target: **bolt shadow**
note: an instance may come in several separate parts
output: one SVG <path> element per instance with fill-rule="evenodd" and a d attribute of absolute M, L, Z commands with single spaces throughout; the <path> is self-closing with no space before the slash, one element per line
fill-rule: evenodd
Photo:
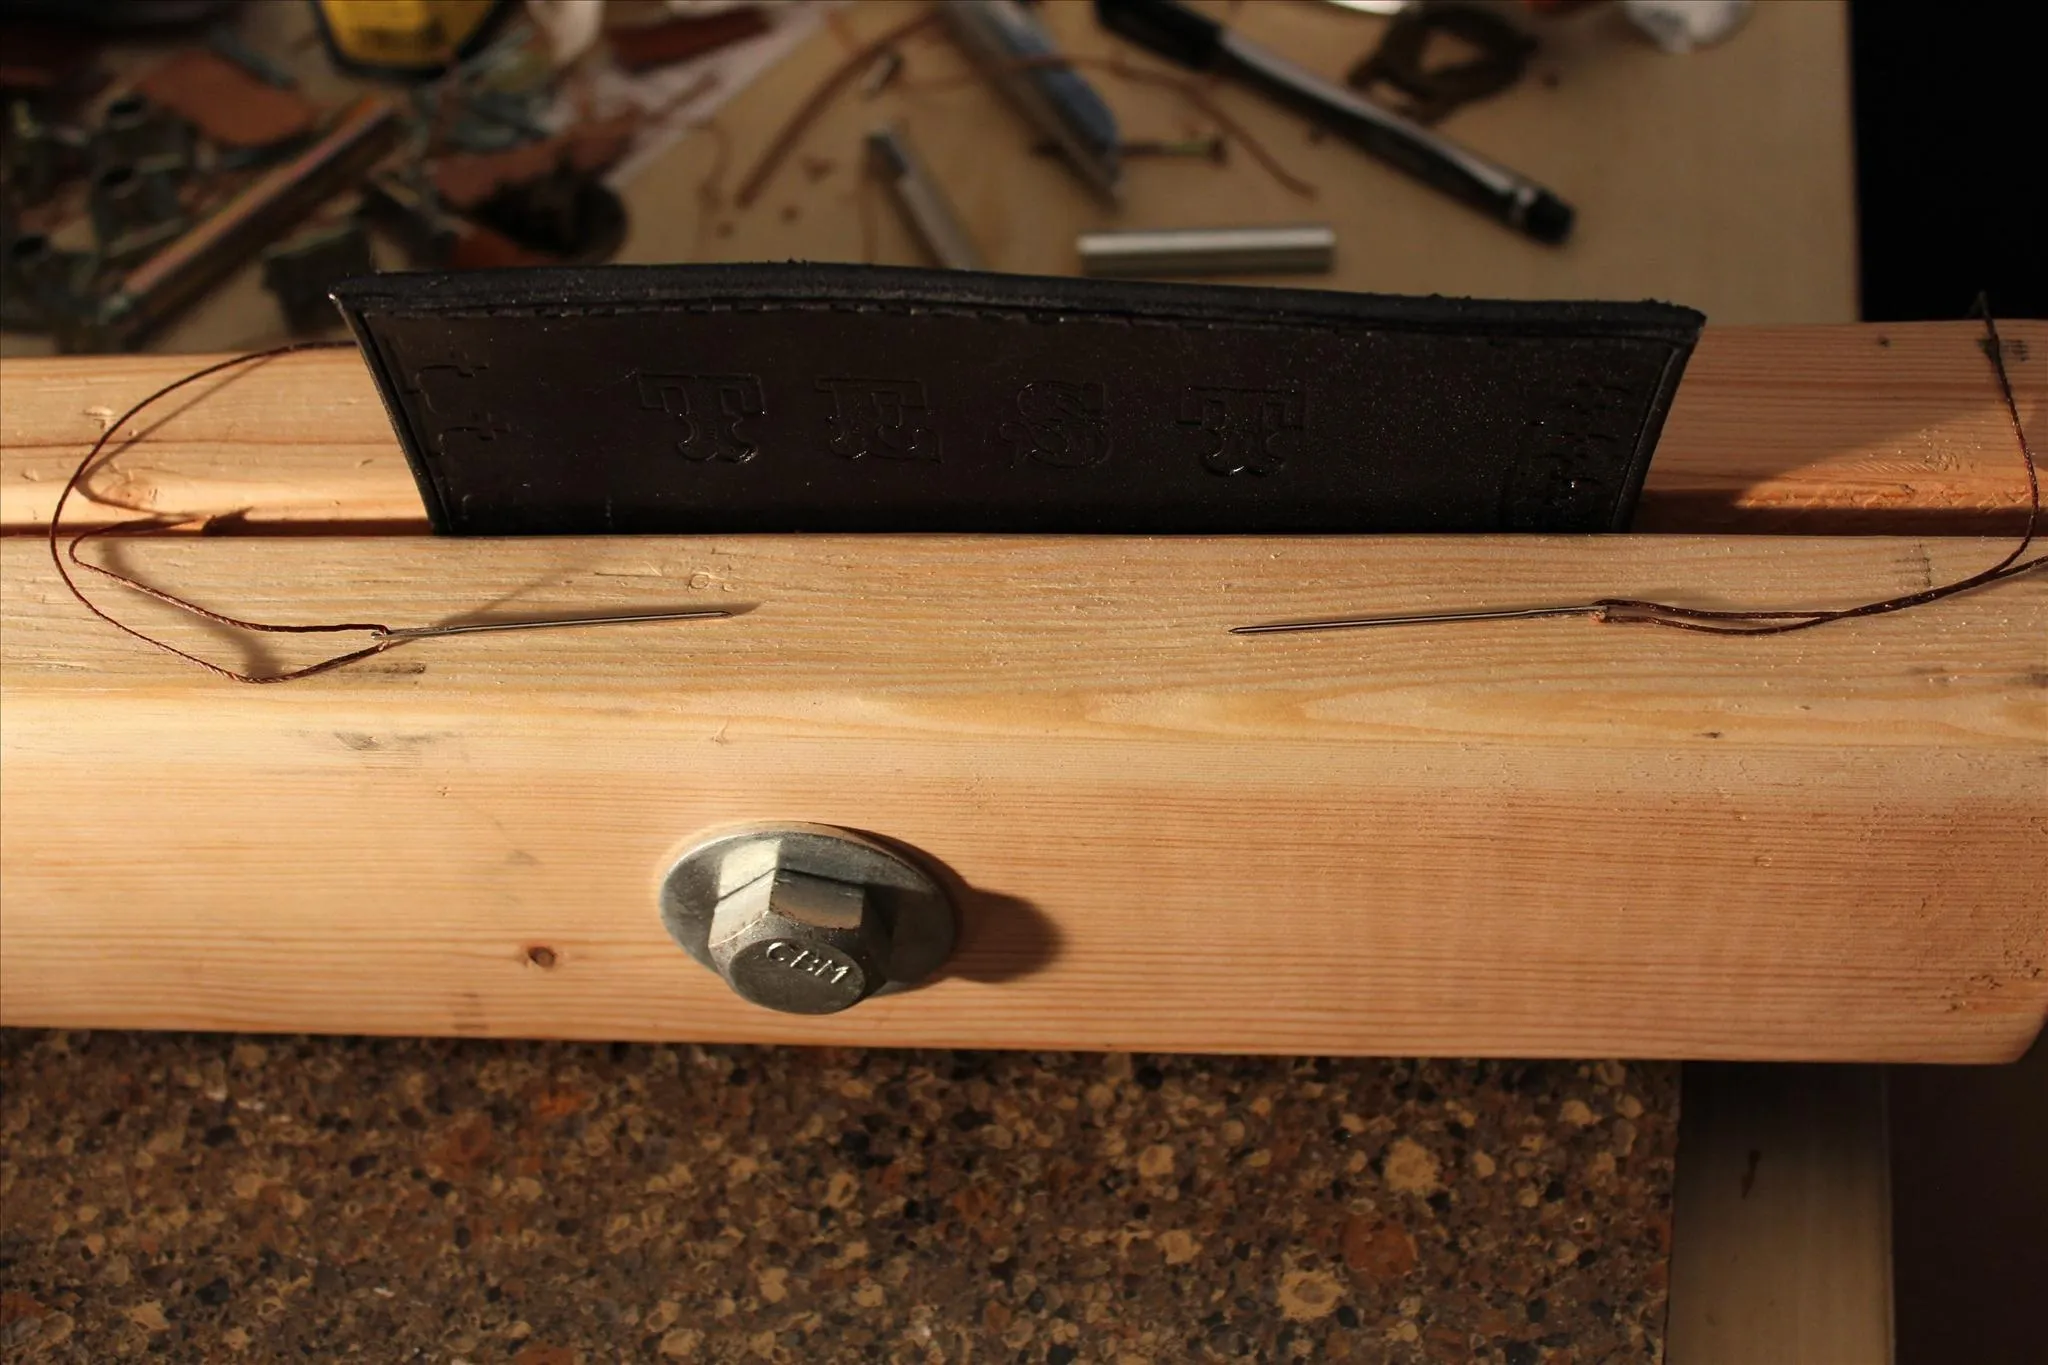
<path fill-rule="evenodd" d="M 1056 960 L 1062 942 L 1057 923 L 1031 902 L 1023 898 L 962 886 L 955 894 L 960 910 L 960 935 L 954 955 L 941 975 L 985 983 L 1003 982 L 1027 976 Z"/>
<path fill-rule="evenodd" d="M 1054 920 L 1028 899 L 972 886 L 950 867 L 923 851 L 871 831 L 855 831 L 885 846 L 931 873 L 945 889 L 958 911 L 958 935 L 952 956 L 932 980 L 954 978 L 990 984 L 1019 979 L 1039 970 L 1057 959 L 1063 938 Z"/>

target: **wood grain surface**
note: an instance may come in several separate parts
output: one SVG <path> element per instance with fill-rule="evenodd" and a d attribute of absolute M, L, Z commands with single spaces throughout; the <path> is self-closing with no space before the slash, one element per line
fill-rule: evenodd
<path fill-rule="evenodd" d="M 2011 424 L 1980 346 L 1981 325 L 1957 322 L 1796 328 L 1708 328 L 1690 365 L 1648 475 L 1637 529 L 1800 533 L 1987 534 L 2017 530 L 2026 487 Z M 65 514 L 80 529 L 152 512 L 210 519 L 214 532 L 251 530 L 425 532 L 422 505 L 368 374 L 353 351 L 289 356 L 198 382 L 144 416 L 137 440 L 112 458 Z M 213 357 L 130 356 L 17 359 L 0 362 L 0 532 L 41 529 L 63 481 L 109 421 L 154 389 L 193 371 Z M 2048 451 L 2048 321 L 2003 324 L 2008 369 L 2036 448 Z"/>
<path fill-rule="evenodd" d="M 100 548 L 167 587 L 259 619 L 428 621 L 719 604 L 753 608 L 730 621 L 439 640 L 303 683 L 252 689 L 219 681 L 104 628 L 63 596 L 35 539 L 4 543 L 5 643 L 0 659 L 0 1022 L 49 1024 L 1337 1053 L 1997 1060 L 2018 1054 L 2048 1011 L 2048 583 L 2039 576 L 1911 613 L 1768 640 L 1730 640 L 1572 620 L 1312 637 L 1227 637 L 1229 624 L 1328 612 L 1528 603 L 1612 593 L 1675 596 L 1697 604 L 1842 604 L 1951 577 L 1996 558 L 2003 543 L 1949 539 L 1660 538 L 1110 539 L 827 537 L 485 541 L 161 537 Z M 747 1008 L 663 937 L 653 891 L 666 862 L 706 828 L 765 817 L 842 824 L 906 841 L 970 886 L 963 946 L 944 981 L 822 1021 Z M 98 590 L 112 610 L 235 660 L 237 646 L 118 589 Z"/>

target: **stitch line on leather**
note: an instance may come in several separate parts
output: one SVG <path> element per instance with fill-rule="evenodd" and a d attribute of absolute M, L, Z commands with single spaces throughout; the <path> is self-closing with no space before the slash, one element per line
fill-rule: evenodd
<path fill-rule="evenodd" d="M 1467 337 L 1471 334 L 1453 326 L 1427 327 L 1407 321 L 1361 321 L 1352 324 L 1299 320 L 1264 322 L 1255 319 L 1184 317 L 1060 311 L 1022 306 L 967 308 L 952 305 L 778 301 L 738 301 L 711 303 L 693 300 L 650 304 L 567 308 L 538 305 L 507 305 L 479 308 L 365 310 L 368 315 L 391 321 L 531 319 L 576 320 L 662 315 L 737 313 L 769 314 L 787 312 L 870 314 L 895 317 L 926 317 L 1049 325 L 1093 324 L 1211 332 L 1231 330 L 1338 338 L 1386 335 Z M 1511 330 L 1497 325 L 1486 332 L 1487 341 L 1546 342 L 1561 339 L 1555 329 Z M 1584 339 L 1596 341 L 1646 340 L 1654 344 L 1676 345 L 1668 339 L 1622 333 Z"/>

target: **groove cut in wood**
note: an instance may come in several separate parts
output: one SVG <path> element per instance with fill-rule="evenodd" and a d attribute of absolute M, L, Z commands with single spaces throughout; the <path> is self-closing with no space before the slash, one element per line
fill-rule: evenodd
<path fill-rule="evenodd" d="M 95 549 L 198 601 L 264 620 L 381 619 L 389 624 L 710 604 L 752 607 L 731 621 L 440 639 L 294 685 L 226 684 L 106 629 L 63 595 L 36 540 L 5 541 L 0 684 L 0 1023 L 1239 1052 L 1993 1061 L 2019 1054 L 2048 1012 L 2048 584 L 2041 575 L 1911 612 L 1765 640 L 1725 639 L 1570 619 L 1256 640 L 1226 636 L 1230 624 L 1331 613 L 1655 596 L 1708 605 L 1846 604 L 1954 577 L 1996 559 L 2004 543 L 1966 539 L 1688 538 L 1053 539 L 937 536 L 545 540 L 153 538 Z M 942 981 L 823 1019 L 776 1015 L 742 1004 L 662 934 L 654 890 L 671 857 L 707 828 L 754 819 L 844 824 L 909 844 L 969 887 L 962 947 Z M 116 588 L 94 589 L 114 611 L 234 660 L 237 645 Z"/>
<path fill-rule="evenodd" d="M 1783 328 L 1708 328 L 1688 369 L 1649 472 L 1637 530 L 1795 533 L 1992 534 L 2017 531 L 2023 519 L 2025 481 L 2016 443 L 1974 322 Z M 426 532 L 422 505 L 367 372 L 354 352 L 336 351 L 287 356 L 195 384 L 144 416 L 145 439 L 114 458 L 66 513 L 79 530 L 157 512 L 212 520 L 212 531 Z M 216 357 L 136 356 L 7 360 L 0 423 L 0 532 L 41 530 L 63 482 L 108 421 L 153 390 Z M 2037 449 L 2048 448 L 2048 322 L 2003 322 L 2008 369 Z"/>

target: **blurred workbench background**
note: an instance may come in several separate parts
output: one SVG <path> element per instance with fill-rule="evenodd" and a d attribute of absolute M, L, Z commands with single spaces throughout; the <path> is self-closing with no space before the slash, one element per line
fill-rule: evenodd
<path fill-rule="evenodd" d="M 792 163 L 746 213 L 715 212 L 704 259 L 867 259 L 857 222 L 860 135 L 885 117 L 901 120 L 995 269 L 1029 273 L 1076 274 L 1075 235 L 1099 229 L 1329 222 L 1339 234 L 1333 273 L 1271 282 L 1343 290 L 1520 298 L 1658 298 L 1702 309 L 1713 323 L 1846 322 L 1856 317 L 1853 185 L 1843 6 L 1806 4 L 1764 5 L 1727 44 L 1675 57 L 1659 51 L 1609 9 L 1554 20 L 1522 81 L 1502 94 L 1452 112 L 1439 131 L 1556 190 L 1580 210 L 1573 239 L 1557 248 L 1520 236 L 1240 87 L 1204 82 L 1208 95 L 1314 195 L 1291 192 L 1235 144 L 1221 168 L 1199 159 L 1129 158 L 1122 211 L 1101 207 L 1057 159 L 1026 154 L 1034 135 L 972 71 L 939 31 L 911 39 L 899 89 L 839 102 L 804 140 L 801 154 L 832 161 L 814 184 Z M 727 122 L 734 166 L 749 164 L 784 112 L 859 40 L 899 22 L 916 4 L 886 0 L 842 10 L 828 40 L 807 45 L 734 103 Z M 1272 1 L 1211 8 L 1242 34 L 1336 81 L 1372 47 L 1385 21 L 1322 4 Z M 696 190 L 717 163 L 714 145 L 681 143 L 662 170 L 628 189 L 636 225 L 625 258 L 650 261 L 699 258 L 672 234 L 703 231 Z M 1087 73 L 1117 111 L 1127 141 L 1165 140 L 1218 131 L 1174 91 L 1130 83 L 1097 68 Z M 1171 71 L 1098 27 L 1088 4 L 1054 3 L 1042 8 L 1066 52 L 1082 59 L 1121 56 L 1145 71 Z M 920 264 L 914 244 L 883 206 L 872 260 Z"/>
<path fill-rule="evenodd" d="M 794 111 L 849 54 L 927 9 L 925 0 L 861 0 L 798 18 L 817 28 L 697 127 L 650 156 L 630 154 L 616 176 L 629 220 L 619 262 L 812 259 L 924 265 L 923 254 L 867 169 L 863 137 L 892 119 L 903 127 L 994 270 L 1077 274 L 1076 234 L 1108 228 L 1330 223 L 1338 236 L 1334 271 L 1262 282 L 1377 292 L 1531 298 L 1663 299 L 1702 309 L 1714 324 L 1843 322 L 1857 317 L 1856 234 L 1845 5 L 1832 0 L 1760 5 L 1729 41 L 1680 55 L 1665 54 L 1607 5 L 1539 21 L 1540 45 L 1515 86 L 1452 112 L 1437 130 L 1558 191 L 1579 210 L 1572 240 L 1549 247 L 1500 226 L 1248 90 L 1174 69 L 1102 30 L 1089 3 L 1055 0 L 1038 8 L 1066 54 L 1087 62 L 1110 60 L 1199 89 L 1308 192 L 1287 186 L 1183 93 L 1093 65 L 1085 73 L 1116 111 L 1127 144 L 1223 135 L 1225 160 L 1155 155 L 1127 157 L 1121 209 L 1106 208 L 1058 158 L 1033 151 L 1041 136 L 1012 109 L 935 23 L 903 40 L 897 77 L 873 96 L 851 87 L 827 105 L 749 206 L 736 203 L 738 185 Z M 1208 5 L 1241 33 L 1335 81 L 1374 47 L 1389 21 L 1310 0 Z M 147 349 L 183 353 L 248 349 L 287 339 L 254 258 L 147 342 Z M 329 107 L 379 85 L 335 72 L 318 43 L 310 10 L 296 2 L 246 5 L 235 22 L 248 45 L 286 66 L 307 98 Z M 125 77 L 146 68 L 162 49 L 128 46 L 105 60 Z M 45 351 L 46 339 L 7 334 L 7 354 Z M 406 264 L 389 242 L 377 242 L 380 266 Z"/>

